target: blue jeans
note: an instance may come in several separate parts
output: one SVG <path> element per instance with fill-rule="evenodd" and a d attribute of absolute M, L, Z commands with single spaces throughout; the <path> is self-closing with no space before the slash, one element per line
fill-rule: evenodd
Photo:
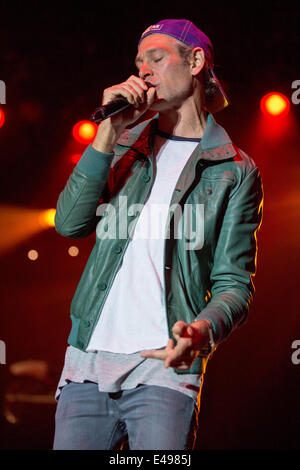
<path fill-rule="evenodd" d="M 197 419 L 197 406 L 192 398 L 180 392 L 165 387 L 146 385 L 140 385 L 134 389 L 115 393 L 99 392 L 97 384 L 89 382 L 79 383 L 71 382 L 64 386 L 59 397 L 55 416 L 56 424 L 53 450 L 113 450 L 120 449 L 121 442 L 128 439 L 129 450 L 188 450 L 193 447 L 194 433 L 194 426 Z"/>

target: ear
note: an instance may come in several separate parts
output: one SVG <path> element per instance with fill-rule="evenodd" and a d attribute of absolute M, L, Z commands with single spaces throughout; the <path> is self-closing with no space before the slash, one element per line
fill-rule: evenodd
<path fill-rule="evenodd" d="M 193 76 L 195 76 L 199 74 L 203 68 L 205 63 L 205 55 L 203 49 L 199 47 L 197 47 L 193 49 L 191 57 L 190 66 L 191 72 Z"/>

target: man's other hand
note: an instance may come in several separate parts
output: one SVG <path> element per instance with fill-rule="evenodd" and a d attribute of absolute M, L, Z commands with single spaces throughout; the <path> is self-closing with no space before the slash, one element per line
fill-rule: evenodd
<path fill-rule="evenodd" d="M 176 342 L 176 346 L 173 339 L 170 338 L 165 349 L 155 350 L 146 350 L 141 352 L 141 357 L 159 359 L 164 361 L 165 368 L 172 367 L 181 370 L 189 369 L 198 355 L 200 350 L 204 348 L 209 343 L 209 337 L 207 321 L 199 320 L 189 324 L 183 321 L 179 321 L 174 324 L 172 330 Z"/>

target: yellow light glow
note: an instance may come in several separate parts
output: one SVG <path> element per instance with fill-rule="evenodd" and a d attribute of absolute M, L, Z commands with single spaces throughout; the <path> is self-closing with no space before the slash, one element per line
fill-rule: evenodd
<path fill-rule="evenodd" d="M 275 92 L 271 92 L 264 96 L 261 101 L 261 110 L 265 115 L 269 116 L 273 116 L 286 115 L 289 111 L 290 105 L 289 101 L 287 97 L 281 93 Z"/>
<path fill-rule="evenodd" d="M 96 134 L 98 126 L 94 123 L 84 120 L 86 121 L 80 121 L 76 123 L 73 127 L 72 132 L 73 136 L 78 142 L 86 144 L 86 143 L 90 143 L 94 138 Z"/>
<path fill-rule="evenodd" d="M 79 135 L 85 139 L 92 139 L 95 134 L 94 126 L 89 123 L 86 123 L 82 125 L 79 130 Z"/>
<path fill-rule="evenodd" d="M 56 210 L 54 209 L 50 209 L 45 212 L 45 220 L 48 224 L 49 226 L 54 227 L 55 225 L 55 220 L 54 222 Z"/>
<path fill-rule="evenodd" d="M 49 209 L 42 212 L 40 218 L 40 222 L 43 227 L 54 227 L 55 225 L 55 216 L 56 210 L 54 209 Z"/>
<path fill-rule="evenodd" d="M 281 96 L 277 95 L 273 95 L 267 100 L 266 105 L 270 113 L 274 115 L 280 114 L 286 107 L 286 103 Z"/>
<path fill-rule="evenodd" d="M 35 209 L 24 207 L 5 205 L 0 205 L 0 254 L 7 252 L 13 249 L 18 245 L 35 235 L 54 226 L 55 209 L 51 209 L 47 210 L 43 209 Z"/>

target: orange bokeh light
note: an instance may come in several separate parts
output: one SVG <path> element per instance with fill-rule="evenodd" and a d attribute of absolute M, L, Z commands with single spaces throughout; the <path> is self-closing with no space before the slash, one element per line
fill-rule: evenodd
<path fill-rule="evenodd" d="M 41 225 L 42 226 L 46 228 L 47 227 L 54 227 L 55 225 L 55 219 L 56 209 L 48 209 L 41 212 L 39 220 Z"/>
<path fill-rule="evenodd" d="M 91 143 L 96 134 L 98 126 L 96 124 L 89 121 L 80 121 L 73 126 L 73 130 L 72 133 L 74 138 L 79 142 L 85 144 Z"/>
<path fill-rule="evenodd" d="M 263 114 L 267 116 L 282 116 L 288 114 L 290 107 L 290 103 L 287 97 L 281 93 L 276 92 L 272 92 L 265 95 L 261 100 L 260 106 Z"/>

